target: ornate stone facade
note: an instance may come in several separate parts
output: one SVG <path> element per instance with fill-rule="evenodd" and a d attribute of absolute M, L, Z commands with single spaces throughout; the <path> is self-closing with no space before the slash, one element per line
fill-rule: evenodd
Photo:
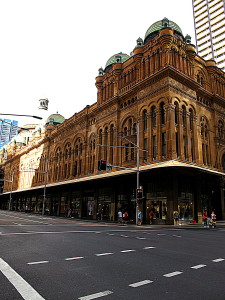
<path fill-rule="evenodd" d="M 130 216 L 134 216 L 135 202 L 133 195 L 135 188 L 135 169 L 137 161 L 137 125 L 139 130 L 140 160 L 141 183 L 144 187 L 144 199 L 141 204 L 144 214 L 144 221 L 148 222 L 148 211 L 153 208 L 156 223 L 163 221 L 172 223 L 173 211 L 179 210 L 182 220 L 201 220 L 201 209 L 217 209 L 217 215 L 224 218 L 224 197 L 220 182 L 224 179 L 225 160 L 224 117 L 225 103 L 225 73 L 217 68 L 214 61 L 205 61 L 196 54 L 194 45 L 190 44 L 190 37 L 184 38 L 178 26 L 172 22 L 158 21 L 158 27 L 150 28 L 144 42 L 139 38 L 131 56 L 120 53 L 110 58 L 104 70 L 100 69 L 96 78 L 97 102 L 77 113 L 56 127 L 49 123 L 40 137 L 36 138 L 35 143 L 30 142 L 18 150 L 13 149 L 13 154 L 6 159 L 2 156 L 2 167 L 6 179 L 14 174 L 13 184 L 5 182 L 3 194 L 0 198 L 3 207 L 12 188 L 13 209 L 19 209 L 27 203 L 36 212 L 41 211 L 41 188 L 47 187 L 46 213 L 60 215 L 70 206 L 75 217 L 89 217 L 116 220 L 118 209 L 129 210 Z M 98 161 L 103 159 L 113 166 L 105 172 L 98 171 Z M 130 173 L 117 167 L 135 168 Z M 130 189 L 121 185 L 121 181 L 125 184 L 132 182 Z M 193 176 L 195 176 L 195 186 L 191 188 Z M 205 188 L 208 181 L 212 182 L 209 189 Z M 168 186 L 166 177 L 172 183 Z"/>

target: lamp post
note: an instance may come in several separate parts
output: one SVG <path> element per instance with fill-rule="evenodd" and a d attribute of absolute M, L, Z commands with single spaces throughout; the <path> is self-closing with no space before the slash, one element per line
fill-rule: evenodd
<path fill-rule="evenodd" d="M 29 168 L 29 170 L 19 170 L 22 172 L 33 172 L 41 174 L 45 174 L 44 183 L 43 197 L 42 210 L 42 215 L 44 215 L 45 210 L 46 194 L 46 190 L 48 178 L 48 161 L 46 158 L 45 165 L 45 171 L 40 171 L 36 168 Z"/>
<path fill-rule="evenodd" d="M 26 117 L 30 117 L 35 118 L 40 120 L 43 118 L 41 117 L 32 115 L 20 114 L 12 114 L 8 113 L 10 114 L 4 113 L 0 113 L 0 115 L 17 116 Z"/>

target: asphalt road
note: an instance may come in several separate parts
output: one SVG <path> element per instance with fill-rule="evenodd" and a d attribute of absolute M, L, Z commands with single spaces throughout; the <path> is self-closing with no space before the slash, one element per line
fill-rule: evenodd
<path fill-rule="evenodd" d="M 144 227 L 132 225 L 123 226 L 115 224 L 100 224 L 93 222 L 85 222 L 68 219 L 45 217 L 5 211 L 0 211 L 0 300 L 41 300 L 45 299 L 58 300 L 69 300 L 78 299 L 82 300 L 101 299 L 107 300 L 116 299 L 130 300 L 149 299 L 165 300 L 176 299 L 182 300 L 191 299 L 210 299 L 225 300 L 225 228 L 218 228 L 211 230 L 203 228 L 179 228 L 171 226 L 166 227 L 148 226 Z"/>

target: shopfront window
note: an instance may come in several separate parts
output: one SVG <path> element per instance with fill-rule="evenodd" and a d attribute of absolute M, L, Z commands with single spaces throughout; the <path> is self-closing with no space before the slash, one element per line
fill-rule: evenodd
<path fill-rule="evenodd" d="M 72 213 L 72 217 L 79 218 L 81 218 L 81 199 L 78 193 L 73 193 L 72 196 L 71 207 Z"/>
<path fill-rule="evenodd" d="M 107 220 L 114 221 L 115 217 L 115 203 L 112 198 L 112 190 L 107 188 L 100 188 L 98 192 L 98 200 L 97 219 L 100 220 Z"/>
<path fill-rule="evenodd" d="M 153 220 L 157 223 L 161 220 L 166 220 L 167 214 L 167 200 L 164 198 L 159 199 L 160 198 L 156 199 L 148 200 L 146 202 L 146 219 L 149 224 L 149 214 L 151 210 L 153 213 Z"/>
<path fill-rule="evenodd" d="M 180 220 L 189 221 L 193 220 L 194 216 L 194 204 L 192 200 L 192 194 L 190 193 L 182 193 L 181 196 L 183 197 L 179 197 L 178 200 L 178 206 L 179 218 Z"/>

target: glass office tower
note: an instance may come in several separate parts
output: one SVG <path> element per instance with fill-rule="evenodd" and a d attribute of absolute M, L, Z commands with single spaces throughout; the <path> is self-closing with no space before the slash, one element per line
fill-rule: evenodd
<path fill-rule="evenodd" d="M 195 28 L 195 33 L 197 46 L 197 50 L 198 54 L 206 60 L 213 59 L 216 61 L 218 67 L 225 71 L 225 8 L 225 0 L 192 0 L 193 5 L 193 9 Z"/>

